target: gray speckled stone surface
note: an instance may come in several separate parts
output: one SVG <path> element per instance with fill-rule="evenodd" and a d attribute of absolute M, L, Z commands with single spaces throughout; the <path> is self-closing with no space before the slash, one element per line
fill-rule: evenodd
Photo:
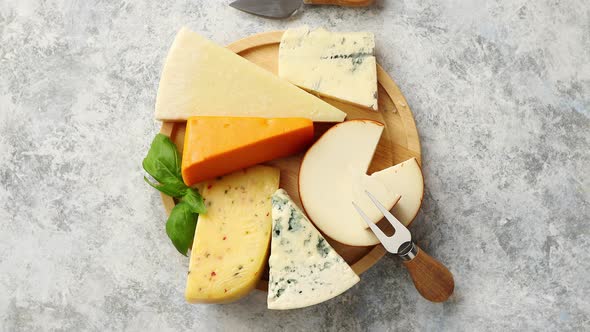
<path fill-rule="evenodd" d="M 307 6 L 290 20 L 272 21 L 245 14 L 227 6 L 228 1 L 66 1 L 4 0 L 0 3 L 0 290 L 0 331 L 62 330 L 272 330 L 466 330 L 590 330 L 590 239 L 590 7 L 588 1 L 439 1 L 380 0 L 371 9 L 314 8 Z M 237 303 L 221 306 L 187 305 L 182 297 L 188 260 L 177 254 L 164 233 L 165 214 L 158 194 L 143 182 L 140 163 L 158 126 L 152 116 L 160 70 L 174 35 L 183 24 L 223 44 L 254 33 L 297 26 L 303 24 L 342 30 L 372 30 L 377 36 L 380 63 L 395 77 L 414 112 L 421 137 L 427 191 L 420 216 L 413 229 L 420 244 L 451 267 L 456 279 L 456 294 L 446 304 L 432 304 L 420 298 L 397 258 L 387 257 L 362 277 L 362 281 L 349 292 L 324 304 L 302 310 L 278 312 L 265 309 L 265 294 L 257 292 Z"/>

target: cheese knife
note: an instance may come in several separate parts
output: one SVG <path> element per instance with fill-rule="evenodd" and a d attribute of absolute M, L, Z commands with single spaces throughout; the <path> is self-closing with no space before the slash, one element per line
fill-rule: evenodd
<path fill-rule="evenodd" d="M 454 281 L 453 276 L 449 270 L 441 263 L 426 253 L 413 242 L 411 234 L 407 228 L 396 218 L 371 194 L 367 191 L 365 191 L 371 200 L 393 227 L 396 232 L 391 236 L 387 236 L 378 226 L 374 224 L 358 206 L 353 201 L 352 203 L 355 208 L 368 225 L 387 251 L 399 256 L 408 270 L 415 286 L 419 293 L 426 299 L 433 302 L 444 302 L 451 296 L 454 290 Z"/>
<path fill-rule="evenodd" d="M 358 7 L 367 6 L 373 3 L 374 0 L 236 0 L 230 4 L 230 6 L 245 12 L 269 18 L 285 18 L 290 16 L 301 7 L 302 4 L 319 5 L 333 5 L 351 7 Z"/>

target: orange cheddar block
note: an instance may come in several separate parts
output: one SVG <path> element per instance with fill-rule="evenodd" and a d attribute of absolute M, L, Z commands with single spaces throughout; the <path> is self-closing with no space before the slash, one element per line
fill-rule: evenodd
<path fill-rule="evenodd" d="M 281 118 L 221 117 L 195 116 L 188 119 L 186 129 L 182 162 L 182 176 L 186 185 L 190 186 L 199 182 L 219 176 L 263 162 L 297 153 L 307 146 L 313 140 L 313 123 L 310 119 L 300 118 Z"/>

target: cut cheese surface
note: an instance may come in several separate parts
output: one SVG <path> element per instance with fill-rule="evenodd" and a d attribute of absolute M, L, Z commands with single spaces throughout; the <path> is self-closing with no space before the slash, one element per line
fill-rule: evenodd
<path fill-rule="evenodd" d="M 331 299 L 347 290 L 358 282 L 359 278 L 349 266 L 328 243 L 305 216 L 283 189 L 279 189 L 272 197 L 272 220 L 273 224 L 271 246 L 271 254 L 269 259 L 270 275 L 269 281 L 268 304 L 268 309 L 291 309 L 309 306 Z"/>
<path fill-rule="evenodd" d="M 279 52 L 279 76 L 305 89 L 315 91 L 322 95 L 376 110 L 378 106 L 377 91 L 377 66 L 374 54 L 375 45 L 374 34 L 367 32 L 350 32 L 346 33 L 330 32 L 323 29 L 311 30 L 305 26 L 300 28 L 287 30 L 282 37 Z"/>
<path fill-rule="evenodd" d="M 274 119 L 258 118 L 223 117 L 199 117 L 189 117 L 186 129 L 182 161 L 182 174 L 184 182 L 190 186 L 198 182 L 263 162 L 297 153 L 306 147 L 313 138 L 313 123 L 310 119 L 302 118 L 278 118 Z"/>
<path fill-rule="evenodd" d="M 411 159 L 372 174 L 371 177 L 385 186 L 388 190 L 396 195 L 401 195 L 399 202 L 393 208 L 391 212 L 400 222 L 407 226 L 414 220 L 420 208 L 422 202 L 424 191 L 424 183 L 422 171 L 415 157 Z"/>
<path fill-rule="evenodd" d="M 336 241 L 353 246 L 368 246 L 380 243 L 354 208 L 352 204 L 353 200 L 362 209 L 373 222 L 377 222 L 384 217 L 367 196 L 365 191 L 371 192 L 387 209 L 391 209 L 400 197 L 394 193 L 382 182 L 366 174 L 381 135 L 383 130 L 383 123 L 367 120 L 351 120 L 336 125 L 326 132 L 307 152 L 301 164 L 299 176 L 299 189 L 301 200 L 306 212 L 317 227 L 324 233 Z"/>
<path fill-rule="evenodd" d="M 256 166 L 204 183 L 202 192 L 208 213 L 199 215 L 190 261 L 185 295 L 188 302 L 195 303 L 224 303 L 236 300 L 244 296 L 255 287 L 261 276 L 266 261 L 271 229 L 271 196 L 277 190 L 279 183 L 279 169 L 265 166 Z"/>
<path fill-rule="evenodd" d="M 167 121 L 183 121 L 192 116 L 234 116 L 276 118 L 285 118 L 300 117 L 323 122 L 342 122 L 346 114 L 329 104 L 265 70 L 223 47 L 183 27 L 178 33 L 171 47 L 163 69 L 158 91 L 155 114 L 156 119 Z"/>

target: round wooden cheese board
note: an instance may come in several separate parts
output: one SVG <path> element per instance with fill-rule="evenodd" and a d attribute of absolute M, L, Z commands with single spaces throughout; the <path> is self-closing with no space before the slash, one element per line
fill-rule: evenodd
<path fill-rule="evenodd" d="M 421 165 L 421 151 L 418 133 L 412 113 L 400 89 L 389 75 L 385 72 L 381 66 L 377 64 L 378 88 L 378 112 L 361 108 L 326 98 L 322 99 L 343 111 L 347 113 L 347 120 L 356 119 L 371 119 L 385 124 L 385 128 L 368 171 L 369 174 L 415 157 Z M 278 53 L 279 45 L 283 31 L 273 31 L 247 37 L 230 44 L 227 48 L 276 75 L 278 71 Z M 355 247 L 342 244 L 335 241 L 326 236 L 327 240 L 338 253 L 349 263 L 355 272 L 359 275 L 367 270 L 383 257 L 386 251 L 381 245 L 366 247 Z M 279 168 L 281 172 L 280 186 L 285 189 L 296 203 L 301 207 L 298 188 L 298 177 L 299 169 L 304 152 L 299 154 L 265 163 Z M 182 154 L 185 129 L 185 122 L 164 122 L 160 132 L 169 136 Z M 314 123 L 316 139 L 334 124 L 330 123 Z M 176 202 L 169 196 L 161 194 L 164 207 L 169 215 Z M 268 287 L 268 270 L 256 288 L 266 291 Z"/>

